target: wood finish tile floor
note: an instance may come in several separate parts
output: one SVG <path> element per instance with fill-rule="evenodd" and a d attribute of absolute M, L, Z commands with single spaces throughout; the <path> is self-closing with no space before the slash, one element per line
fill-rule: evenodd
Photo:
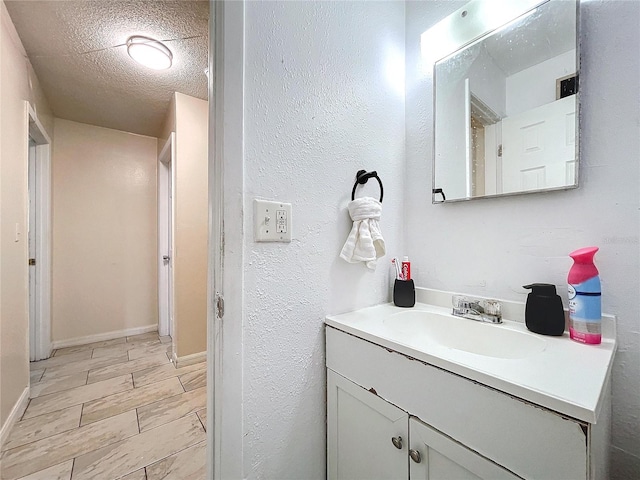
<path fill-rule="evenodd" d="M 170 338 L 151 333 L 56 350 L 51 358 L 31 364 L 31 399 L 20 421 L 15 424 L 0 452 L 0 479 L 6 480 L 206 480 L 206 361 L 176 369 L 169 361 Z"/>

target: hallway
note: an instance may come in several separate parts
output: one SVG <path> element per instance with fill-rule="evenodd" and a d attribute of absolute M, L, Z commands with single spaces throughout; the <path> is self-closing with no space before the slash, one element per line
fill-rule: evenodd
<path fill-rule="evenodd" d="M 50 359 L 31 363 L 31 399 L 20 421 L 13 427 L 0 457 L 1 480 L 117 480 L 201 480 L 206 476 L 206 362 L 175 368 L 169 361 L 171 337 L 159 337 L 156 332 L 56 350 Z"/>

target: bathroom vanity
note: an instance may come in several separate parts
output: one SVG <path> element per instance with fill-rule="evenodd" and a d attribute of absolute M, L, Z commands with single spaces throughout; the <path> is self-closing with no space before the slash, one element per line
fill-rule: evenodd
<path fill-rule="evenodd" d="M 568 336 L 548 337 L 529 333 L 522 321 L 507 321 L 497 326 L 451 316 L 444 300 L 440 306 L 417 303 L 411 310 L 386 304 L 326 318 L 328 479 L 434 479 L 604 479 L 608 477 L 608 456 L 610 425 L 610 370 L 615 350 L 615 326 L 613 317 L 603 317 L 603 343 L 598 346 L 582 345 L 569 340 Z M 518 312 L 517 303 L 506 310 Z"/>

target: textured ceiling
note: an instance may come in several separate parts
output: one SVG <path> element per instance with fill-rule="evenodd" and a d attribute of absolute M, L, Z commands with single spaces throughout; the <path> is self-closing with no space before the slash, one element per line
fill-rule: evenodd
<path fill-rule="evenodd" d="M 207 80 L 204 72 L 208 62 L 208 31 L 209 1 L 179 0 L 84 0 L 60 1 L 5 0 L 5 3 L 55 116 L 61 118 L 151 136 L 159 136 L 173 92 L 179 92 L 203 99 L 207 99 Z M 157 71 L 146 68 L 133 61 L 122 46 L 131 35 L 142 35 L 165 41 L 173 54 L 173 65 L 169 70 Z"/>

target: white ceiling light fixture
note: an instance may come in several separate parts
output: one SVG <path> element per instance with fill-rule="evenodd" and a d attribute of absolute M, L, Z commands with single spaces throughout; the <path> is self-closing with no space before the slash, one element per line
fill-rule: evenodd
<path fill-rule="evenodd" d="M 126 43 L 129 56 L 142 65 L 152 69 L 160 70 L 171 68 L 173 56 L 169 48 L 159 41 L 148 37 L 140 36 L 131 36 Z"/>

